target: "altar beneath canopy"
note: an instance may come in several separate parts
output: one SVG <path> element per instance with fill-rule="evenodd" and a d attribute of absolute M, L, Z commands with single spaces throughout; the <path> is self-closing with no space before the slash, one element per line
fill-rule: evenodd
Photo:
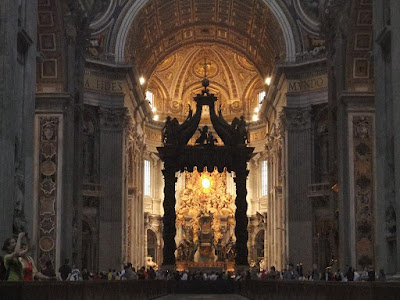
<path fill-rule="evenodd" d="M 217 115 L 215 105 L 217 99 L 207 88 L 210 82 L 205 77 L 202 82 L 204 89 L 194 99 L 196 103 L 196 110 L 194 114 L 190 108 L 187 118 L 181 125 L 176 118 L 168 117 L 162 131 L 162 137 L 163 147 L 157 147 L 160 158 L 164 163 L 164 197 L 163 238 L 164 242 L 163 253 L 163 266 L 167 268 L 178 268 L 177 262 L 184 260 L 200 263 L 215 263 L 218 259 L 225 260 L 234 260 L 236 266 L 248 267 L 248 232 L 247 203 L 246 199 L 247 193 L 246 182 L 248 174 L 247 165 L 255 148 L 247 146 L 248 138 L 247 126 L 244 117 L 236 118 L 230 124 L 225 121 L 220 107 Z M 234 202 L 236 209 L 230 204 L 225 207 L 226 214 L 214 218 L 214 214 L 218 215 L 216 208 L 220 203 L 216 201 L 217 193 L 214 198 L 209 196 L 203 191 L 197 195 L 202 202 L 190 213 L 190 208 L 181 216 L 177 215 L 176 198 L 176 192 L 177 172 L 188 172 L 197 174 L 193 171 L 202 170 L 205 175 L 204 169 L 214 171 L 206 176 L 216 179 L 227 172 L 234 174 L 234 179 L 236 190 L 236 196 Z M 212 132 L 208 132 L 206 125 L 200 130 L 201 136 L 196 141 L 195 147 L 187 144 L 198 128 L 202 114 L 203 106 L 207 107 L 213 127 L 224 145 L 222 146 L 215 145 Z M 197 233 L 192 231 L 191 235 L 185 236 L 181 233 L 177 242 L 177 221 L 185 228 L 193 222 Z M 233 218 L 233 210 L 235 223 L 234 230 L 234 236 L 222 231 L 226 229 L 216 224 L 226 223 Z M 221 203 L 225 202 L 229 203 L 233 200 L 223 193 L 219 193 Z M 196 195 L 192 188 L 185 191 L 187 199 L 194 200 L 190 195 Z M 231 247 L 235 251 L 229 250 L 231 257 L 227 258 L 228 248 L 223 251 L 217 247 Z M 194 214 L 197 209 L 198 215 Z M 211 181 L 207 183 L 211 186 Z"/>
<path fill-rule="evenodd" d="M 177 231 L 175 239 L 177 246 L 175 254 L 177 263 L 177 270 L 184 270 L 193 269 L 197 267 L 206 268 L 214 268 L 224 270 L 232 270 L 234 265 L 235 255 L 234 247 L 236 240 L 234 233 L 235 229 L 235 214 L 236 208 L 234 195 L 229 193 L 227 185 L 227 179 L 233 181 L 228 175 L 226 171 L 220 173 L 216 170 L 209 172 L 206 167 L 201 173 L 195 169 L 191 172 L 186 171 L 181 177 L 183 189 L 179 194 L 176 207 L 176 227 Z"/>

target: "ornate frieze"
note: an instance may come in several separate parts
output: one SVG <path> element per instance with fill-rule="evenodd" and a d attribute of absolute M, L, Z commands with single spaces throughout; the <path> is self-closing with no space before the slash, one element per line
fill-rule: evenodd
<path fill-rule="evenodd" d="M 374 211 L 374 177 L 373 170 L 374 148 L 374 119 L 372 115 L 354 115 L 352 118 L 352 130 L 353 146 L 352 148 L 354 173 L 352 175 L 354 179 L 354 211 L 355 233 L 355 248 L 356 262 L 359 269 L 372 264 L 375 260 L 374 245 L 374 226 L 375 222 Z"/>
<path fill-rule="evenodd" d="M 56 116 L 41 116 L 39 119 L 39 155 L 38 160 L 39 164 L 38 173 L 39 184 L 38 193 L 38 233 L 38 255 L 40 264 L 44 266 L 46 261 L 51 260 L 54 264 L 56 257 L 57 221 L 57 196 L 59 185 L 59 179 L 57 175 L 59 159 L 59 153 L 58 151 L 60 118 Z"/>

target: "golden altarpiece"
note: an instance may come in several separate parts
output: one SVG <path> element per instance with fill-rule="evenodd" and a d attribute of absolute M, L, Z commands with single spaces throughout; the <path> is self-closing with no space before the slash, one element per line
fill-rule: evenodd
<path fill-rule="evenodd" d="M 201 173 L 196 170 L 184 173 L 184 188 L 181 192 L 176 208 L 176 222 L 177 234 L 175 239 L 177 243 L 176 257 L 177 259 L 177 269 L 182 270 L 198 266 L 218 267 L 227 270 L 233 270 L 235 256 L 234 247 L 235 210 L 236 209 L 234 196 L 228 193 L 227 180 L 227 171 L 219 173 L 216 169 L 211 173 L 206 169 Z"/>

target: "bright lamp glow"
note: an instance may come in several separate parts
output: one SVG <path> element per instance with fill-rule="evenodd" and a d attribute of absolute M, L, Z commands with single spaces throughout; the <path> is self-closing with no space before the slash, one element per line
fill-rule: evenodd
<path fill-rule="evenodd" d="M 254 110 L 255 113 L 258 113 L 260 109 L 259 107 L 256 107 Z"/>
<path fill-rule="evenodd" d="M 153 114 L 154 113 L 158 110 L 154 107 L 152 109 Z"/>
<path fill-rule="evenodd" d="M 153 119 L 154 121 L 158 121 L 159 119 L 159 115 L 154 115 Z"/>
<path fill-rule="evenodd" d="M 271 83 L 271 77 L 267 77 L 265 80 L 265 83 L 269 86 Z"/>
<path fill-rule="evenodd" d="M 140 85 L 143 85 L 145 83 L 145 79 L 142 75 L 139 79 Z"/>
<path fill-rule="evenodd" d="M 204 189 L 208 189 L 210 187 L 211 183 L 209 179 L 208 178 L 204 178 L 202 181 L 202 185 Z"/>
<path fill-rule="evenodd" d="M 259 119 L 258 115 L 253 115 L 252 120 L 254 121 L 258 121 Z"/>

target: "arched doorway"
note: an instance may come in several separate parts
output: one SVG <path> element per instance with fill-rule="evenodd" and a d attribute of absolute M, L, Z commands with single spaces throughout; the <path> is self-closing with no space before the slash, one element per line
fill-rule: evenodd
<path fill-rule="evenodd" d="M 152 257 L 152 261 L 156 261 L 157 255 L 157 237 L 155 233 L 151 229 L 147 229 L 147 257 Z"/>

